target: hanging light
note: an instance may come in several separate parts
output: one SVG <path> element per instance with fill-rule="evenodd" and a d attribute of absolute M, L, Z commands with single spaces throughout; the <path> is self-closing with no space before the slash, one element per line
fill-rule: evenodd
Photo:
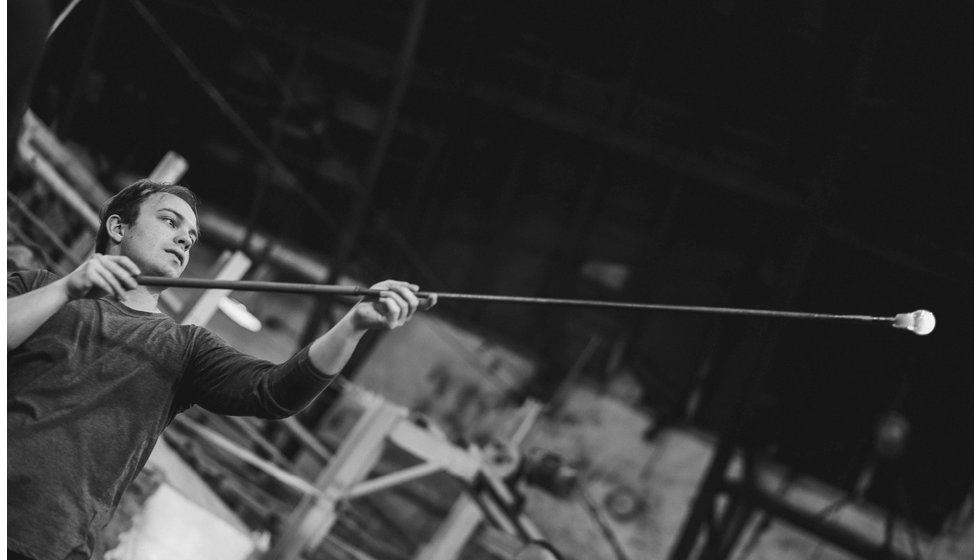
<path fill-rule="evenodd" d="M 218 308 L 230 318 L 234 322 L 240 326 L 252 332 L 259 332 L 261 329 L 261 322 L 258 318 L 251 314 L 243 303 L 226 296 L 220 299 L 218 303 Z"/>

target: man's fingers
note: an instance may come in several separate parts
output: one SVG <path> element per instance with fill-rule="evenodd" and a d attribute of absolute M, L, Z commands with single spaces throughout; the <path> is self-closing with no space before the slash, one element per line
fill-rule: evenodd
<path fill-rule="evenodd" d="M 137 265 L 128 257 L 124 256 L 112 256 L 111 258 L 113 262 L 114 262 L 126 270 L 133 276 L 137 276 L 141 274 L 141 272 Z"/>
<path fill-rule="evenodd" d="M 405 292 L 405 297 L 411 303 L 413 313 L 417 310 L 425 311 L 432 308 L 438 302 L 438 296 L 433 293 L 427 294 L 423 297 L 419 297 L 417 293 L 420 291 L 420 285 L 407 283 L 405 285 L 409 291 Z"/>
<path fill-rule="evenodd" d="M 372 321 L 376 328 L 383 326 L 389 329 L 398 327 L 409 321 L 415 312 L 420 309 L 430 309 L 436 302 L 437 298 L 433 296 L 422 298 L 418 297 L 419 286 L 407 282 L 392 280 L 388 280 L 375 284 L 371 288 L 380 292 L 377 300 L 374 305 L 374 310 L 378 315 Z"/>
<path fill-rule="evenodd" d="M 132 260 L 124 256 L 95 254 L 86 266 L 85 277 L 90 285 L 101 289 L 118 297 L 122 297 L 125 292 L 138 287 L 135 276 L 139 274 L 139 269 Z"/>
<path fill-rule="evenodd" d="M 397 322 L 400 323 L 407 319 L 410 313 L 409 303 L 402 296 L 397 290 L 392 289 L 385 292 L 386 299 L 390 301 L 394 304 L 396 312 L 394 317 Z"/>
<path fill-rule="evenodd" d="M 111 257 L 99 254 L 95 254 L 89 268 L 89 276 L 91 279 L 100 278 L 112 289 L 109 291 L 119 297 L 126 291 L 120 283 L 127 274 L 115 263 Z"/>
<path fill-rule="evenodd" d="M 396 301 L 394 297 L 392 297 L 390 292 L 384 292 L 378 302 L 385 306 L 387 312 L 383 314 L 387 321 L 397 323 L 400 321 L 400 314 L 402 313 L 402 309 Z"/>
<path fill-rule="evenodd" d="M 138 285 L 130 268 L 128 268 L 124 262 L 117 260 L 106 260 L 104 263 L 105 267 L 110 274 L 116 278 L 128 289 L 135 289 Z M 135 269 L 135 264 L 130 263 Z"/>
<path fill-rule="evenodd" d="M 103 292 L 111 294 L 113 291 L 111 285 L 103 278 L 97 275 L 88 276 L 90 287 L 87 291 L 88 293 L 83 295 L 91 297 L 89 294 L 95 290 L 100 290 Z"/>
<path fill-rule="evenodd" d="M 390 288 L 399 294 L 406 303 L 408 316 L 410 316 L 418 308 L 419 300 L 415 293 L 419 287 L 406 284 L 402 284 L 400 285 L 394 285 Z"/>
<path fill-rule="evenodd" d="M 102 283 L 97 283 L 98 285 L 103 286 L 107 285 L 110 289 L 106 290 L 111 293 L 115 294 L 117 298 L 122 296 L 126 290 L 121 285 L 118 279 L 104 266 L 102 267 L 94 268 L 92 274 L 93 280 L 97 279 L 101 279 Z"/>

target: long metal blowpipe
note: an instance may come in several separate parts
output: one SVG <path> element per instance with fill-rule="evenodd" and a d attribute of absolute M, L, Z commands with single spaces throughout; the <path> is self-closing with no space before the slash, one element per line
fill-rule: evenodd
<path fill-rule="evenodd" d="M 705 313 L 785 318 L 872 322 L 887 322 L 896 328 L 911 331 L 919 335 L 929 334 L 935 328 L 936 320 L 931 312 L 924 310 L 890 316 L 849 315 L 720 307 L 672 305 L 572 299 L 508 296 L 419 291 L 416 296 L 423 298 L 434 296 L 441 300 L 464 300 L 490 302 L 559 305 L 584 307 Z M 200 289 L 226 289 L 231 290 L 364 297 L 379 297 L 383 291 L 353 286 L 330 285 L 307 283 L 290 283 L 259 281 L 244 281 L 136 276 L 137 283 L 146 286 L 191 288 Z"/>

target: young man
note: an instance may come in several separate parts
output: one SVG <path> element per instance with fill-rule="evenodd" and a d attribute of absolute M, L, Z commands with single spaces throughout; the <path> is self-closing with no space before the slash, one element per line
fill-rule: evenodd
<path fill-rule="evenodd" d="M 357 303 L 340 322 L 286 362 L 277 365 L 242 354 L 202 327 L 178 324 L 158 310 L 159 289 L 137 285 L 134 275 L 179 277 L 199 236 L 195 196 L 185 187 L 140 181 L 121 191 L 103 206 L 95 254 L 64 278 L 42 270 L 8 274 L 7 326 L 8 362 L 7 504 L 9 557 L 48 560 L 90 557 L 97 535 L 109 519 L 126 488 L 145 463 L 158 437 L 177 414 L 195 404 L 221 414 L 281 418 L 293 415 L 309 404 L 344 366 L 362 335 L 369 329 L 393 329 L 406 323 L 419 307 L 418 287 L 401 281 L 384 281 L 372 287 L 385 291 L 378 301 Z"/>

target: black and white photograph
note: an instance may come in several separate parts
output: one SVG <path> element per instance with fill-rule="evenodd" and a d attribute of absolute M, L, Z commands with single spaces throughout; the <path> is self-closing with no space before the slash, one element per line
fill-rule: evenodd
<path fill-rule="evenodd" d="M 573 1 L 391 0 L 8 0 L 7 21 L 6 557 L 15 560 L 970 560 L 974 558 L 975 421 L 974 194 L 974 4 L 967 2 L 807 0 Z"/>

